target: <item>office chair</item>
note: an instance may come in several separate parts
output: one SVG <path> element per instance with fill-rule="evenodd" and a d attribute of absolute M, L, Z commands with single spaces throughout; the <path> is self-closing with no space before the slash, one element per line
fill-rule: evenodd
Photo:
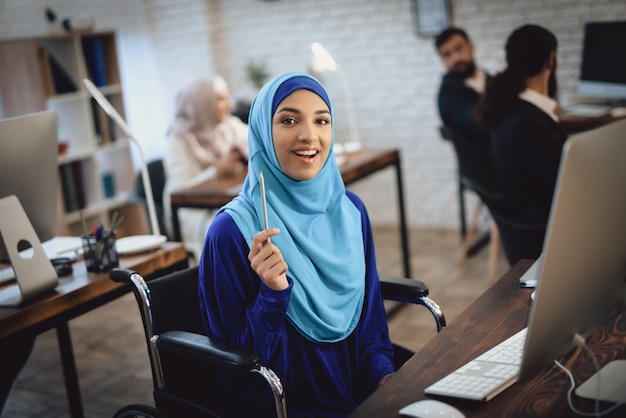
<path fill-rule="evenodd" d="M 476 147 L 474 143 L 457 130 L 448 126 L 440 127 L 443 136 L 452 142 L 457 160 L 459 187 L 459 199 L 463 244 L 458 260 L 460 264 L 468 257 L 488 242 L 490 243 L 489 249 L 488 274 L 490 280 L 495 281 L 497 274 L 497 261 L 500 243 L 500 235 L 497 224 L 493 223 L 488 233 L 474 242 L 474 236 L 476 232 L 480 215 L 485 205 L 490 212 L 501 205 L 502 196 L 499 192 L 499 185 L 497 181 L 493 160 L 491 153 Z M 472 191 L 479 198 L 468 226 L 465 222 L 465 191 Z"/>
<path fill-rule="evenodd" d="M 166 179 L 164 164 L 162 159 L 158 159 L 147 163 L 148 174 L 150 179 L 156 214 L 158 219 L 158 223 L 161 234 L 167 236 L 167 231 L 165 223 L 163 203 L 163 197 Z M 146 216 L 149 217 L 146 200 L 146 195 L 143 183 L 141 170 L 139 171 L 133 189 L 130 194 L 128 201 L 131 203 L 141 203 L 146 209 Z"/>
<path fill-rule="evenodd" d="M 521 259 L 537 259 L 542 252 L 543 242 L 547 227 L 546 223 L 521 223 L 512 219 L 504 203 L 502 194 L 492 192 L 483 188 L 481 185 L 466 177 L 463 182 L 476 193 L 487 208 L 494 222 L 492 226 L 492 243 L 490 246 L 490 267 L 492 263 L 492 257 L 497 257 L 497 251 L 492 249 L 496 242 L 501 242 L 508 262 L 511 266 Z M 495 240 L 493 234 L 497 234 Z M 496 259 L 493 263 L 497 263 Z"/>
<path fill-rule="evenodd" d="M 214 401 L 211 396 L 219 391 L 214 390 L 220 383 L 217 376 L 217 368 L 222 367 L 246 374 L 260 376 L 264 379 L 274 395 L 276 417 L 282 418 L 286 417 L 286 402 L 281 382 L 271 369 L 264 366 L 256 354 L 235 345 L 208 337 L 205 333 L 201 318 L 198 290 L 198 267 L 194 266 L 147 282 L 137 273 L 129 270 L 113 269 L 109 275 L 113 281 L 130 284 L 139 306 L 143 324 L 152 372 L 154 405 L 134 404 L 125 406 L 117 411 L 113 418 L 147 417 L 158 418 L 174 418 L 219 417 L 211 407 Z M 400 278 L 381 278 L 381 285 L 384 299 L 421 304 L 433 314 L 438 332 L 446 325 L 445 318 L 440 308 L 428 295 L 428 287 L 420 281 Z M 394 364 L 398 369 L 413 353 L 406 348 L 394 345 L 395 353 Z"/>
<path fill-rule="evenodd" d="M 490 211 L 499 231 L 504 251 L 508 261 L 511 266 L 521 259 L 537 259 L 542 251 L 547 225 L 543 223 L 522 223 L 511 220 L 505 212 L 496 207 Z"/>

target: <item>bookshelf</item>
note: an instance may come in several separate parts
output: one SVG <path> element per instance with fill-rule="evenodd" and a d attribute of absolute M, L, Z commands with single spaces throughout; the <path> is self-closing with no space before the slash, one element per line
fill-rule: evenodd
<path fill-rule="evenodd" d="M 98 86 L 120 114 L 124 116 L 124 104 L 117 55 L 116 34 L 112 31 L 98 31 L 13 39 L 0 40 L 0 118 L 6 118 L 49 109 L 57 110 L 59 117 L 58 141 L 68 143 L 66 152 L 58 156 L 60 186 L 59 191 L 62 224 L 60 230 L 67 234 L 77 235 L 83 232 L 81 212 L 88 226 L 102 223 L 107 227 L 111 212 L 125 205 L 135 179 L 135 175 L 128 140 L 92 98 L 82 83 L 83 78 L 89 78 Z"/>

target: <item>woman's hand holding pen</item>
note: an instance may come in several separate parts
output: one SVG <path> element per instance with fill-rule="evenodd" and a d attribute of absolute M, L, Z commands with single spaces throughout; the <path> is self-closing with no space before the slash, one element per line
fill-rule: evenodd
<path fill-rule="evenodd" d="M 267 240 L 272 236 L 278 235 L 281 231 L 277 228 L 269 228 L 258 233 L 254 236 L 248 258 L 254 271 L 258 274 L 265 284 L 272 289 L 278 291 L 286 289 L 288 285 L 286 274 L 288 267 L 278 247 Z"/>

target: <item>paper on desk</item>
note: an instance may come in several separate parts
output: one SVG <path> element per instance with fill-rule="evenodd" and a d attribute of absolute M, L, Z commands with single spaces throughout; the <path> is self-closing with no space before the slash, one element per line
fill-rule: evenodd
<path fill-rule="evenodd" d="M 43 249 L 49 259 L 65 257 L 72 259 L 73 262 L 83 254 L 82 245 L 80 237 L 58 236 L 42 243 L 41 244 Z M 32 248 L 21 251 L 20 254 L 25 257 L 31 257 L 33 252 Z"/>
<path fill-rule="evenodd" d="M 543 252 L 537 259 L 529 268 L 519 279 L 520 287 L 529 288 L 534 288 L 537 286 L 539 277 L 538 278 L 540 266 L 543 260 Z"/>

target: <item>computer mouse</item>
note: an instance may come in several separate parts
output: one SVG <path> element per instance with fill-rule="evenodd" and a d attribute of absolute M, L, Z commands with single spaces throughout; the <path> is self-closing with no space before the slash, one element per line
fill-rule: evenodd
<path fill-rule="evenodd" d="M 428 418 L 432 417 L 445 418 L 463 418 L 466 416 L 460 411 L 452 406 L 440 401 L 432 399 L 427 399 L 418 401 L 404 407 L 398 412 L 401 414 L 418 418 Z"/>

